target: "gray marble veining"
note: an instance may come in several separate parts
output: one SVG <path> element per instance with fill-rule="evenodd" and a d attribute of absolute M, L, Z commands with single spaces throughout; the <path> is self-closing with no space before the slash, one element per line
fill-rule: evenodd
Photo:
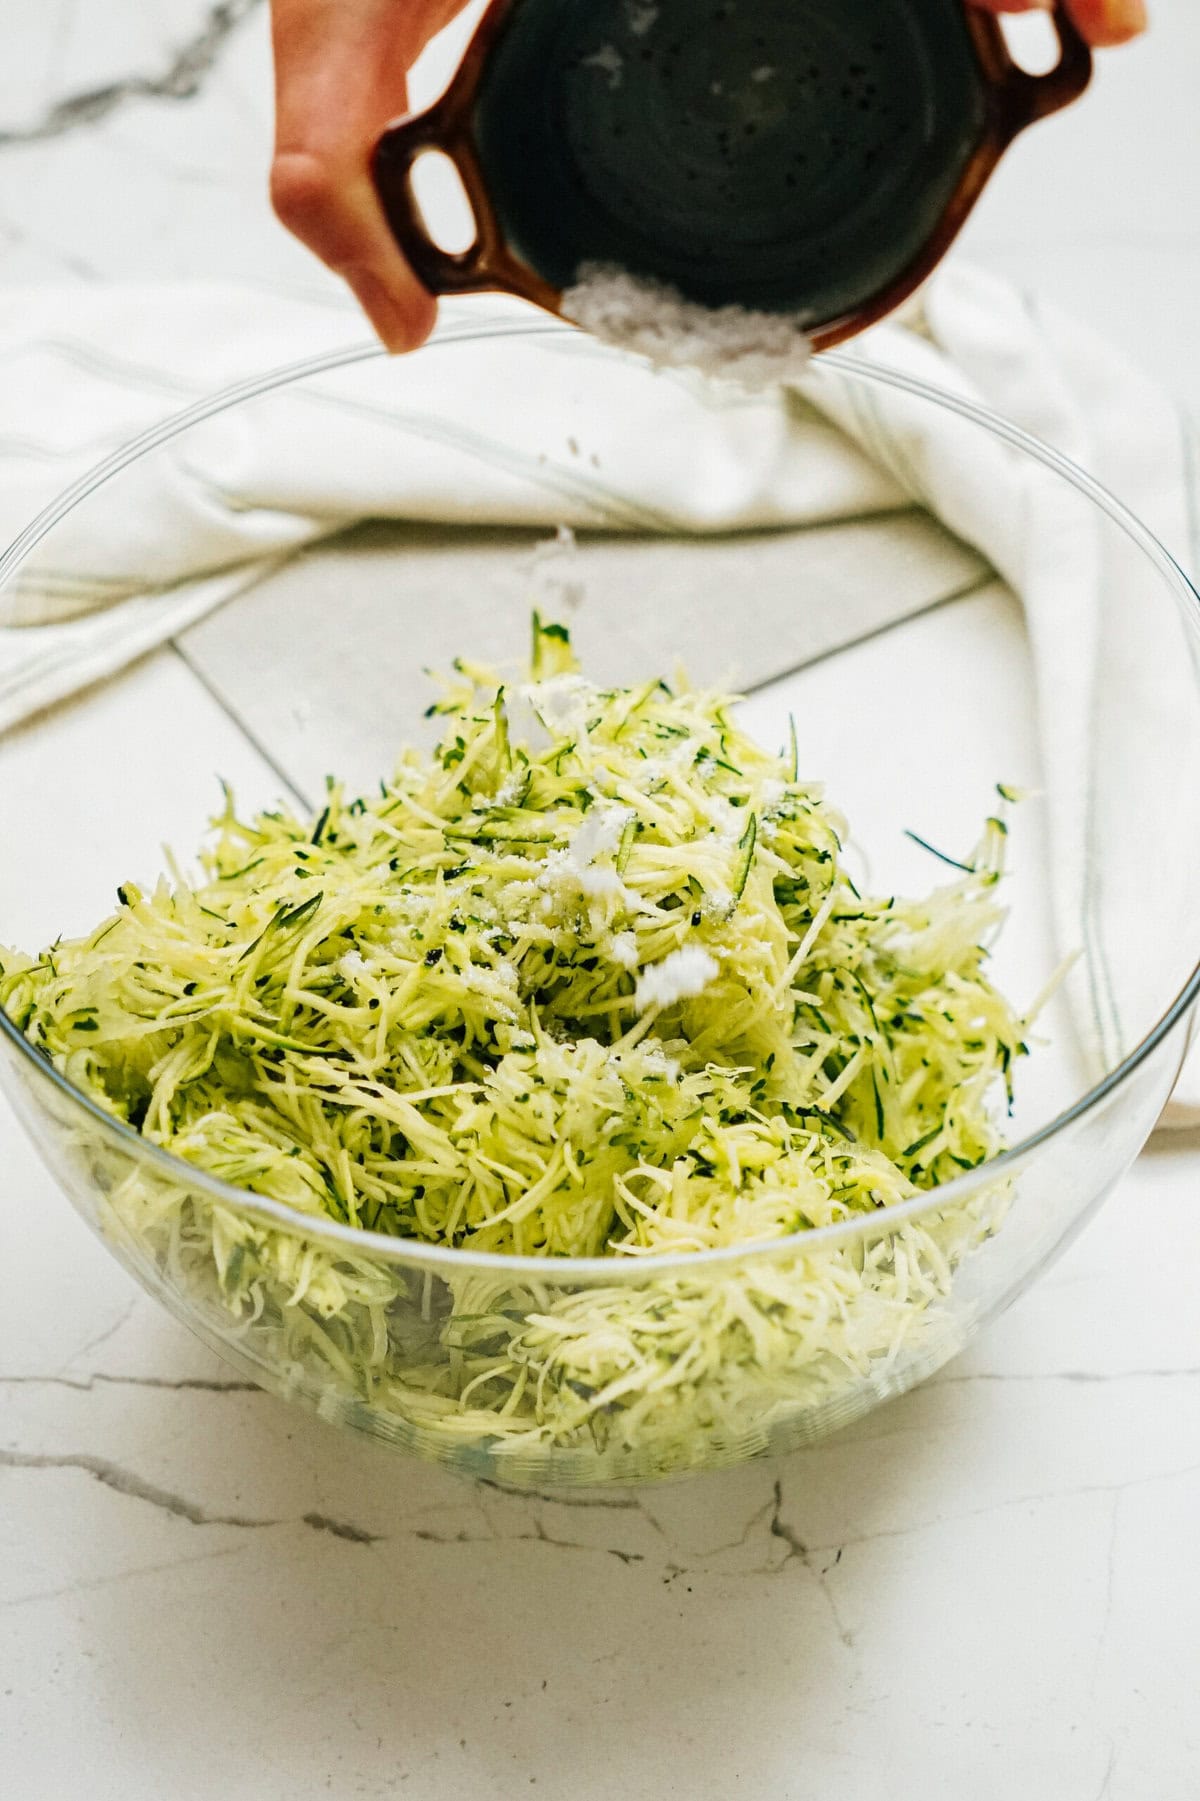
<path fill-rule="evenodd" d="M 194 32 L 175 48 L 167 50 L 164 65 L 156 71 L 137 69 L 118 79 L 91 86 L 52 100 L 41 115 L 21 126 L 0 126 L 0 147 L 54 138 L 104 121 L 131 101 L 147 99 L 191 100 L 200 92 L 207 78 L 215 71 L 228 41 L 249 14 L 261 7 L 265 0 L 217 0 L 203 14 Z"/>

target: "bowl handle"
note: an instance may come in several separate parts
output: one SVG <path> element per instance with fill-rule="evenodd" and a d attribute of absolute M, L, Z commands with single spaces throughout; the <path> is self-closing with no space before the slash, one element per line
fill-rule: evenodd
<path fill-rule="evenodd" d="M 1021 68 L 1010 55 L 999 23 L 976 12 L 976 21 L 991 44 L 980 43 L 986 70 L 999 97 L 1002 129 L 1010 140 L 1031 124 L 1073 103 L 1084 93 L 1092 77 L 1093 59 L 1091 50 L 1060 0 L 1049 15 L 1056 33 L 1060 51 L 1058 63 L 1044 74 L 1033 74 Z"/>
<path fill-rule="evenodd" d="M 494 221 L 491 206 L 470 143 L 449 130 L 439 107 L 389 126 L 375 147 L 372 176 L 389 225 L 410 266 L 427 289 L 434 295 L 469 292 L 496 285 L 489 275 L 488 245 L 494 238 Z M 475 225 L 475 240 L 465 251 L 453 252 L 441 248 L 429 234 L 414 190 L 413 171 L 417 158 L 431 149 L 451 158 L 471 207 Z"/>
<path fill-rule="evenodd" d="M 433 296 L 500 291 L 522 298 L 557 313 L 562 294 L 511 254 L 495 212 L 470 131 L 460 111 L 447 107 L 451 94 L 425 113 L 404 119 L 385 129 L 375 148 L 371 166 L 376 190 L 391 230 L 412 270 Z M 454 165 L 473 214 L 476 238 L 467 249 L 453 253 L 438 245 L 430 235 L 414 191 L 413 172 L 417 159 L 428 150 L 446 155 Z"/>
<path fill-rule="evenodd" d="M 473 114 L 488 56 L 516 0 L 491 0 L 444 95 L 426 112 L 400 119 L 384 130 L 371 158 L 373 180 L 390 228 L 412 269 L 433 296 L 502 290 L 556 311 L 562 295 L 511 255 L 496 215 L 473 140 Z M 448 252 L 432 240 L 420 210 L 413 183 L 413 168 L 420 155 L 428 151 L 440 152 L 452 160 L 473 213 L 476 233 L 472 246 L 461 252 Z"/>

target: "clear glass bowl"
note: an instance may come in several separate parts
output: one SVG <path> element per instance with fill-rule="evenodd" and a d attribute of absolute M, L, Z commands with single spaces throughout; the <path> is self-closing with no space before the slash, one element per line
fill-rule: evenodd
<path fill-rule="evenodd" d="M 1200 980 L 1193 874 L 1200 865 L 1200 810 L 1193 809 L 1189 842 L 1138 846 L 1143 932 L 1178 954 L 1126 969 L 1120 1043 L 1097 1064 L 1080 1062 L 1067 983 L 1040 1023 L 1040 1039 L 1021 1071 L 1009 1151 L 982 1168 L 880 1214 L 751 1248 L 635 1261 L 522 1259 L 472 1254 L 316 1221 L 187 1167 L 100 1111 L 0 1016 L 0 1075 L 14 1107 L 81 1215 L 147 1289 L 242 1373 L 334 1422 L 475 1474 L 533 1487 L 636 1480 L 781 1450 L 819 1438 L 914 1384 L 955 1354 L 1062 1250 L 1138 1152 L 1167 1099 L 1184 1054 Z M 211 700 L 167 728 L 126 717 L 131 780 L 114 791 L 111 758 L 78 757 L 72 781 L 47 791 L 38 758 L 17 759 L 7 784 L 7 838 L 23 846 L 29 884 L 0 921 L 0 940 L 33 948 L 103 917 L 117 881 L 155 877 L 164 840 L 186 854 L 200 840 L 219 773 L 234 775 L 243 808 L 312 797 L 327 769 L 371 786 L 420 729 L 423 669 L 456 655 L 519 660 L 526 645 L 531 592 L 559 577 L 528 553 L 547 536 L 519 476 L 497 502 L 493 525 L 373 523 L 340 530 L 325 444 L 315 507 L 305 498 L 314 416 L 429 475 L 429 493 L 453 491 L 454 458 L 487 467 L 490 420 L 517 401 L 492 389 L 497 340 L 520 338 L 520 380 L 558 383 L 560 415 L 571 415 L 573 359 L 594 353 L 561 326 L 518 326 L 455 334 L 396 364 L 359 348 L 265 376 L 194 407 L 110 458 L 35 521 L 0 562 L 0 582 L 31 584 L 129 536 L 150 557 L 149 582 L 171 580 L 172 506 L 189 506 L 227 470 L 243 496 L 258 445 L 285 447 L 255 499 L 268 533 L 294 511 L 324 511 L 327 535 L 296 545 L 175 642 Z M 804 767 L 850 816 L 875 891 L 928 889 L 938 872 L 903 829 L 960 850 L 972 844 L 999 778 L 1034 790 L 1011 821 L 1010 923 L 996 952 L 997 980 L 1017 1002 L 1030 1001 L 1068 950 L 1050 917 L 1055 820 L 1041 797 L 1033 677 L 1016 599 L 919 502 L 892 497 L 854 524 L 837 518 L 835 483 L 825 519 L 802 530 L 665 533 L 627 511 L 613 529 L 581 534 L 575 579 L 588 591 L 574 630 L 586 668 L 602 679 L 636 682 L 684 657 L 695 679 L 738 684 L 751 730 L 777 743 L 796 712 Z M 836 354 L 813 371 L 809 394 L 835 383 L 841 408 L 939 409 L 967 459 L 1001 458 L 1103 551 L 1116 574 L 1107 604 L 1174 620 L 1193 651 L 1200 639 L 1197 597 L 1164 548 L 1095 482 L 1011 426 L 907 377 Z M 526 457 L 570 508 L 607 474 L 583 403 L 574 430 Z M 271 1234 L 294 1279 L 261 1283 L 252 1314 L 231 1309 L 221 1272 L 245 1232 Z M 543 1368 L 546 1331 L 587 1314 L 597 1374 L 513 1387 L 513 1367 Z M 1094 817 L 1090 856 L 1100 899 L 1129 875 L 1130 830 Z M 672 463 L 676 491 L 703 490 L 709 445 L 684 437 L 649 449 Z M 448 344 L 478 367 L 468 417 L 430 381 Z M 1168 784 L 1178 748 L 1167 733 L 1138 754 Z M 487 1372 L 503 1366 L 511 1414 L 499 1433 Z M 637 1406 L 605 1386 L 640 1359 Z M 168 601 L 186 615 L 191 588 L 174 586 Z M 241 548 L 214 559 L 222 582 Z M 852 720 L 853 755 L 838 746 Z"/>

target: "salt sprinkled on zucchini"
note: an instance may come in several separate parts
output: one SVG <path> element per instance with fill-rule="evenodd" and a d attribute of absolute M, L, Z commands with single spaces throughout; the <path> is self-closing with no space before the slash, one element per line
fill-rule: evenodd
<path fill-rule="evenodd" d="M 0 1002 L 57 1070 L 144 1136 L 200 1169 L 313 1217 L 468 1250 L 621 1259 L 767 1242 L 885 1209 L 982 1162 L 1002 1147 L 989 1099 L 1025 1051 L 1024 1024 L 987 978 L 987 947 L 999 925 L 1004 822 L 991 820 L 974 855 L 925 900 L 861 897 L 840 864 L 844 824 L 787 756 L 765 754 L 737 728 L 728 697 L 649 682 L 635 689 L 598 689 L 579 674 L 565 628 L 535 621 L 529 681 L 511 689 L 491 671 L 458 661 L 436 706 L 443 737 L 431 758 L 407 752 L 377 796 L 350 799 L 334 781 L 314 819 L 280 810 L 241 820 L 229 795 L 203 856 L 204 880 L 119 890 L 120 908 L 87 938 L 0 961 Z M 125 1172 L 107 1196 L 114 1219 L 204 1301 L 278 1337 L 277 1358 L 324 1366 L 331 1382 L 407 1424 L 492 1448 L 654 1445 L 661 1465 L 688 1462 L 700 1437 L 767 1421 L 814 1385 L 832 1393 L 908 1344 L 963 1258 L 998 1222 L 1004 1186 L 872 1240 L 725 1267 L 564 1291 L 465 1270 L 431 1293 L 419 1275 L 258 1222 L 144 1171 Z"/>

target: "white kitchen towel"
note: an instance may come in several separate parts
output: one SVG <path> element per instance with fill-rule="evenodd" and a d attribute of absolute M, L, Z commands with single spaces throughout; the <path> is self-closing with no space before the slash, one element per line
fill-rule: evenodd
<path fill-rule="evenodd" d="M 1055 908 L 1062 944 L 1084 948 L 1072 999 L 1082 1038 L 1100 1068 L 1131 1048 L 1147 991 L 1165 997 L 1185 979 L 1189 932 L 1168 943 L 1143 927 L 1145 892 L 1194 834 L 1200 795 L 1197 635 L 1162 603 L 1161 585 L 1138 553 L 1055 477 L 945 412 L 898 392 L 843 381 L 826 366 L 794 391 L 752 396 L 653 371 L 576 335 L 530 338 L 528 312 L 501 302 L 447 308 L 437 352 L 411 359 L 377 396 L 359 369 L 209 420 L 122 476 L 119 506 L 99 495 L 67 518 L 0 591 L 0 730 L 122 666 L 256 578 L 268 560 L 365 517 L 690 532 L 829 523 L 920 502 L 987 559 L 1023 599 L 1033 655 L 1055 858 Z M 12 292 L 0 299 L 0 544 L 110 451 L 177 408 L 276 365 L 336 351 L 347 339 L 348 311 L 224 286 Z M 1114 490 L 1183 560 L 1200 565 L 1200 460 L 1190 425 L 1162 392 L 1087 331 L 968 266 L 948 265 L 928 288 L 920 310 L 861 339 L 857 354 L 985 404 L 1060 449 Z M 1166 1118 L 1170 1124 L 1200 1124 L 1200 1065 L 1193 1059 Z M 1094 845 L 1118 829 L 1129 835 L 1128 868 L 1099 867 Z M 512 335 L 482 341 L 462 335 L 486 320 Z M 589 421 L 586 457 L 569 435 L 579 417 Z M 689 445 L 686 459 L 659 454 L 671 442 Z M 1166 746 L 1178 780 L 1162 783 Z"/>

